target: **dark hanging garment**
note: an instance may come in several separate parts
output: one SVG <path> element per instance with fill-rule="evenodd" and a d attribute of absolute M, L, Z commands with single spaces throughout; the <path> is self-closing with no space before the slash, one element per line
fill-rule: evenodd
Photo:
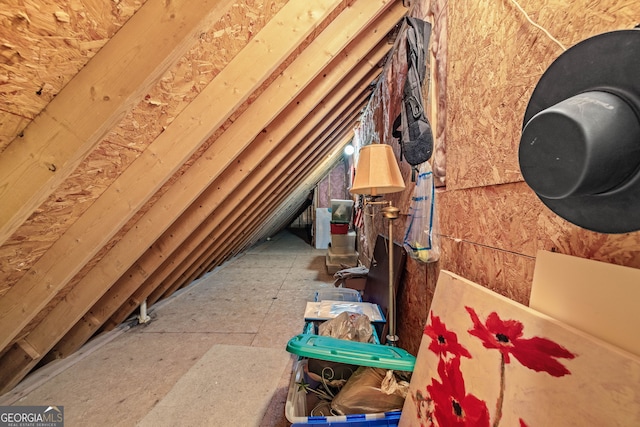
<path fill-rule="evenodd" d="M 401 147 L 401 158 L 407 161 L 412 167 L 412 181 L 415 181 L 415 174 L 418 170 L 417 166 L 427 161 L 431 158 L 433 150 L 433 135 L 431 126 L 426 116 L 422 95 L 422 86 L 426 77 L 427 50 L 429 43 L 431 28 L 431 24 L 418 18 L 406 17 L 407 27 L 406 31 L 407 77 L 403 89 L 403 97 L 400 115 L 394 120 L 392 136 L 399 139 Z"/>

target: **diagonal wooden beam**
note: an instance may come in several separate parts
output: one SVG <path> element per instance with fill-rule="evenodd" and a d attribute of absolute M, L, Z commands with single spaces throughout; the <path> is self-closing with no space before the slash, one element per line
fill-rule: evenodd
<path fill-rule="evenodd" d="M 297 168 L 300 162 L 317 155 L 315 141 L 323 137 L 313 138 L 312 134 L 300 139 L 295 139 L 297 147 L 293 148 L 290 156 L 270 158 L 267 163 L 278 163 L 268 170 L 273 171 L 267 178 L 260 182 L 249 181 L 247 187 L 253 190 L 248 194 L 234 194 L 230 202 L 221 206 L 221 211 L 216 213 L 215 227 L 207 226 L 211 230 L 208 238 L 211 242 L 205 254 L 192 261 L 190 266 L 186 267 L 184 272 L 177 277 L 174 273 L 164 284 L 165 290 L 159 289 L 149 296 L 149 301 L 152 303 L 158 300 L 161 296 L 165 297 L 170 295 L 178 289 L 192 282 L 196 276 L 211 269 L 210 265 L 214 258 L 224 257 L 231 252 L 228 248 L 236 238 L 235 233 L 241 231 L 245 222 L 241 217 L 247 215 L 248 210 L 264 212 L 263 206 L 273 206 L 275 199 L 275 195 L 279 192 L 291 192 L 293 187 L 281 178 L 292 173 L 289 170 Z M 343 120 L 351 115 L 347 109 L 340 114 L 341 126 L 352 126 L 353 122 Z M 236 208 L 230 210 L 227 206 L 233 206 Z M 361 105 L 364 105 L 365 100 L 361 99 Z M 254 218 L 251 222 L 259 220 Z"/>
<path fill-rule="evenodd" d="M 275 180 L 283 170 L 287 172 L 292 166 L 291 159 L 305 158 L 313 153 L 314 141 L 325 138 L 322 135 L 332 122 L 326 115 L 322 125 L 318 125 L 310 131 L 300 132 L 301 127 L 296 128 L 296 134 L 291 137 L 296 144 L 296 148 L 292 149 L 291 155 L 277 158 L 282 167 L 273 167 L 274 173 L 270 174 L 268 178 L 259 184 L 254 184 L 256 189 L 248 194 L 234 194 L 228 203 L 223 204 L 219 210 L 215 212 L 214 226 L 206 225 L 211 230 L 207 239 L 213 242 L 209 245 L 219 251 L 226 241 L 220 238 L 222 232 L 227 230 L 231 233 L 238 232 L 240 223 L 239 218 L 245 211 L 243 206 L 261 206 L 264 201 L 259 198 L 266 193 L 272 193 L 274 188 L 283 188 L 290 192 L 290 187 L 280 187 L 281 183 Z M 155 292 L 150 297 L 150 301 L 154 302 L 163 294 L 167 295 L 189 282 L 213 260 L 205 258 L 220 258 L 220 252 L 212 253 L 213 249 L 209 254 L 194 261 L 188 271 L 182 274 L 179 279 L 172 278 L 168 280 L 168 290 L 164 291 L 159 295 Z M 350 117 L 352 109 L 358 109 L 346 102 L 341 108 L 335 120 L 338 123 L 343 123 L 346 117 Z M 357 104 L 357 99 L 361 99 L 361 103 L 365 102 L 365 96 L 355 96 Z M 228 209 L 229 205 L 237 209 Z M 253 189 L 252 185 L 246 186 Z"/>
<path fill-rule="evenodd" d="M 185 109 L 167 128 L 120 176 L 39 260 L 27 274 L 0 299 L 0 348 L 5 348 L 21 330 L 71 279 L 150 198 L 218 127 L 241 105 L 335 8 L 340 6 L 341 0 L 318 0 L 311 4 L 303 0 L 290 0 L 278 13 Z M 241 139 L 225 146 L 213 144 L 218 148 L 213 157 L 219 168 L 231 161 L 251 141 Z M 258 61 L 261 67 L 253 66 Z M 89 307 L 75 307 L 85 310 Z"/>
<path fill-rule="evenodd" d="M 258 192 L 254 191 L 254 185 L 269 185 L 270 179 L 244 182 L 238 192 L 234 192 L 230 198 L 221 203 L 214 213 L 210 216 L 198 227 L 196 241 L 191 243 L 189 248 L 183 250 L 192 258 L 192 253 L 199 254 L 205 247 L 210 238 L 209 234 L 221 227 L 221 220 L 233 216 L 236 207 L 246 203 L 250 204 L 254 203 L 252 197 Z M 163 265 L 161 270 L 153 273 L 149 280 L 150 289 L 145 289 L 144 285 L 140 286 L 130 301 L 118 310 L 109 321 L 106 330 L 116 326 L 127 317 L 140 302 L 146 298 L 155 303 L 166 291 L 167 287 L 181 276 L 184 271 L 178 271 L 182 266 L 175 267 L 175 253 Z M 300 130 L 307 129 L 306 124 L 295 128 L 294 133 L 297 137 L 273 153 L 282 165 L 286 165 L 289 159 L 295 158 L 299 154 L 296 150 L 304 150 L 304 146 L 301 142 L 304 134 Z M 324 118 L 323 107 L 318 107 L 308 116 L 313 118 L 315 124 Z M 166 288 L 156 289 L 156 287 L 167 284 Z M 266 164 L 263 169 L 270 170 L 270 166 Z M 292 139 L 290 134 L 286 139 Z M 190 264 L 191 262 L 182 263 L 180 264 Z M 214 182 L 213 188 L 217 188 Z M 272 176 L 267 174 L 268 179 Z M 366 79 L 368 83 L 371 79 Z M 339 103 L 338 99 L 334 103 Z M 288 147 L 292 147 L 290 152 Z"/>
<path fill-rule="evenodd" d="M 313 151 L 322 151 L 321 155 L 309 159 L 306 165 L 297 167 L 292 174 L 284 177 L 286 181 L 280 188 L 295 188 L 308 180 L 314 175 L 317 180 L 321 179 L 323 174 L 327 173 L 330 167 L 336 163 L 342 155 L 344 146 L 348 141 L 352 139 L 354 126 L 359 120 L 361 108 L 351 116 L 351 120 L 341 123 L 339 127 L 327 137 L 326 141 L 317 146 Z M 279 212 L 286 210 L 286 205 L 293 203 L 295 199 L 290 192 L 279 191 L 269 195 L 269 199 L 274 199 L 273 208 L 262 212 L 262 218 L 251 220 L 246 230 L 247 236 L 244 242 L 236 242 L 232 248 L 233 253 L 240 253 L 245 251 L 254 244 L 269 231 L 283 224 L 286 219 L 280 216 Z M 365 106 L 364 101 L 359 107 Z"/>
<path fill-rule="evenodd" d="M 369 69 L 376 66 L 390 47 L 385 43 L 379 43 L 372 51 L 372 45 L 381 39 L 395 24 L 404 10 L 395 7 L 377 19 L 373 26 L 356 38 L 346 49 L 327 64 L 326 70 L 309 85 L 280 115 L 280 119 L 263 129 L 248 148 L 234 162 L 234 167 L 228 169 L 217 178 L 180 217 L 172 218 L 164 208 L 153 221 L 149 212 L 140 221 L 152 223 L 156 226 L 162 221 L 173 222 L 166 232 L 123 274 L 114 266 L 108 269 L 115 277 L 122 275 L 79 322 L 54 347 L 47 359 L 62 357 L 72 352 L 89 339 L 102 324 L 122 305 L 127 315 L 150 294 L 141 288 L 150 276 L 156 281 L 155 270 L 169 257 L 173 260 L 177 248 L 221 204 L 227 205 L 235 203 L 225 198 L 244 192 L 250 193 L 254 185 L 259 184 L 262 179 L 246 185 L 244 179 L 254 170 L 268 177 L 269 165 L 262 161 L 277 149 L 284 157 L 291 156 L 290 151 L 300 145 L 291 143 L 282 148 L 277 141 L 281 140 L 302 120 L 311 117 L 307 111 L 315 109 L 326 92 L 340 83 L 340 90 L 332 92 L 333 103 L 337 104 L 340 98 L 349 92 Z M 150 232 L 143 227 L 130 232 L 151 238 Z M 256 116 L 252 110 L 246 112 L 249 121 L 256 122 Z M 193 183 L 195 178 L 188 172 L 184 176 L 185 182 Z M 239 117 L 237 126 L 246 130 L 247 124 Z M 120 244 L 114 248 L 126 253 L 132 253 L 131 248 L 120 248 Z M 156 206 L 165 206 L 163 199 L 171 197 L 168 192 Z M 357 72 L 349 73 L 349 69 L 357 66 Z M 77 287 L 84 289 L 81 282 Z M 191 250 L 198 249 L 196 244 Z M 320 45 L 326 46 L 319 40 Z"/>
<path fill-rule="evenodd" d="M 364 95 L 342 112 L 343 119 L 334 121 L 324 127 L 320 136 L 316 138 L 307 138 L 315 142 L 306 147 L 313 162 L 305 164 L 300 170 L 300 166 L 291 167 L 284 174 L 284 179 L 288 180 L 271 186 L 265 195 L 271 203 L 267 206 L 277 206 L 278 198 L 289 193 L 291 188 L 295 187 L 299 181 L 291 181 L 292 177 L 309 174 L 323 159 L 323 155 L 317 156 L 319 150 L 323 150 L 328 147 L 329 151 L 335 147 L 336 141 L 342 140 L 344 136 L 350 134 L 355 124 L 359 119 L 361 109 L 365 104 L 370 93 L 368 90 Z M 223 249 L 219 249 L 217 265 L 230 256 L 242 252 L 244 243 L 239 239 L 230 239 L 226 236 L 218 239 Z M 221 233 L 231 232 L 240 235 L 246 235 L 250 233 L 247 229 L 242 229 L 240 218 L 236 217 L 234 224 L 234 229 L 229 230 L 220 226 Z M 263 217 L 253 217 L 248 223 L 251 228 L 255 229 L 275 208 L 270 210 L 256 209 Z M 251 204 L 252 208 L 264 205 L 258 201 Z M 249 211 L 245 210 L 240 216 L 247 216 Z"/>
<path fill-rule="evenodd" d="M 146 239 L 153 241 L 172 223 L 164 218 L 173 215 L 177 218 L 200 194 L 260 132 L 268 122 L 281 111 L 293 97 L 309 84 L 327 62 L 327 57 L 332 58 L 378 14 L 393 2 L 389 0 L 378 0 L 378 9 L 372 8 L 371 1 L 358 0 L 343 12 L 312 42 L 312 46 L 322 47 L 322 55 L 312 48 L 303 51 L 285 71 L 251 105 L 213 144 L 144 216 L 133 233 L 128 232 L 115 247 L 124 244 L 133 251 L 110 250 L 98 263 L 69 293 L 26 338 L 32 347 L 37 348 L 39 353 L 45 353 L 73 326 L 113 283 L 104 280 L 106 271 L 132 264 L 135 258 L 132 254 L 143 254 L 149 243 Z M 34 364 L 38 360 L 27 361 L 23 364 Z M 165 226 L 159 225 L 165 219 Z"/>
<path fill-rule="evenodd" d="M 353 85 L 369 73 L 371 68 L 376 66 L 389 49 L 388 43 L 380 43 L 372 50 L 371 44 L 377 43 L 398 20 L 399 9 L 394 13 L 386 13 L 376 21 L 375 25 L 359 36 L 341 53 L 327 65 L 327 70 L 318 77 L 280 114 L 279 119 L 264 129 L 234 163 L 234 167 L 228 169 L 209 186 L 187 210 L 178 217 L 172 218 L 164 208 L 154 220 L 149 220 L 150 212 L 142 217 L 141 221 L 148 221 L 156 226 L 162 221 L 173 222 L 164 234 L 123 274 L 114 266 L 108 269 L 115 277 L 122 274 L 109 289 L 67 334 L 53 348 L 46 359 L 60 358 L 72 353 L 88 340 L 117 309 L 124 305 L 127 317 L 149 294 L 142 286 L 148 286 L 150 275 L 157 281 L 153 273 L 168 258 L 174 261 L 175 251 L 188 237 L 206 221 L 208 216 L 221 205 L 228 207 L 234 204 L 238 194 L 250 194 L 268 175 L 273 163 L 266 163 L 264 159 L 277 151 L 280 159 L 296 155 L 291 151 L 300 146 L 299 142 L 279 143 L 303 120 L 307 121 L 316 114 L 308 115 L 308 111 L 320 112 L 323 108 L 317 108 L 326 92 L 340 83 L 340 88 L 331 93 L 332 103 L 336 104 L 353 89 Z M 130 232 L 151 238 L 147 229 L 139 228 Z M 131 254 L 131 249 L 118 244 L 114 249 Z M 260 178 L 247 181 L 247 175 L 260 174 Z M 157 206 L 166 206 L 163 199 L 171 196 L 167 193 Z M 193 182 L 187 171 L 184 178 L 186 182 Z M 250 118 L 255 122 L 255 116 L 249 111 Z M 357 67 L 356 71 L 349 74 L 349 69 Z M 195 243 L 189 250 L 198 250 Z M 83 289 L 84 285 L 80 283 L 78 288 Z M 277 161 L 273 166 L 283 164 Z M 237 126 L 246 127 L 242 122 Z"/>
<path fill-rule="evenodd" d="M 251 239 L 261 227 L 271 216 L 276 215 L 278 210 L 289 196 L 290 192 L 266 192 L 260 200 L 261 204 L 247 207 L 243 213 L 241 218 L 236 220 L 235 224 L 229 228 L 224 228 L 216 243 L 219 243 L 216 256 L 218 260 L 214 262 L 219 266 L 230 257 L 242 252 L 252 244 Z M 306 159 L 304 163 L 298 166 L 292 174 L 287 173 L 279 177 L 280 184 L 277 188 L 295 188 L 307 175 L 311 174 L 316 166 L 326 160 L 328 153 L 335 150 L 336 140 L 345 141 L 349 139 L 349 135 L 356 120 L 350 123 L 349 129 L 345 128 L 343 132 L 334 138 L 325 140 L 322 145 L 314 149 L 315 153 L 311 158 Z M 264 206 L 267 200 L 271 209 L 259 209 L 258 206 Z M 182 283 L 183 287 L 192 281 L 188 280 Z"/>
<path fill-rule="evenodd" d="M 223 259 L 227 258 L 233 251 L 234 242 L 245 232 L 244 227 L 257 224 L 260 220 L 257 215 L 247 220 L 247 216 L 253 213 L 261 214 L 266 211 L 261 206 L 272 206 L 277 203 L 277 194 L 290 192 L 292 188 L 291 182 L 286 181 L 287 177 L 299 173 L 300 161 L 306 161 L 310 157 L 314 159 L 320 158 L 317 149 L 318 147 L 329 146 L 334 142 L 332 138 L 321 134 L 347 132 L 352 128 L 357 118 L 356 112 L 367 102 L 364 96 L 359 101 L 343 110 L 339 117 L 353 117 L 352 121 L 336 120 L 313 131 L 316 136 L 308 135 L 303 138 L 308 144 L 300 144 L 300 148 L 306 154 L 289 157 L 296 162 L 289 163 L 265 185 L 256 189 L 255 193 L 259 197 L 233 204 L 236 208 L 232 215 L 222 212 L 219 216 L 222 220 L 209 236 L 211 243 L 205 255 L 198 258 L 185 273 L 171 285 L 165 295 L 167 295 L 183 286 L 189 284 L 199 273 L 212 269 L 210 265 L 218 260 L 216 265 L 220 265 Z M 306 173 L 309 163 L 305 163 L 302 168 Z M 156 301 L 152 296 L 151 301 Z"/>
<path fill-rule="evenodd" d="M 154 273 L 146 285 L 142 285 L 128 303 L 123 305 L 109 320 L 106 329 L 110 329 L 121 323 L 133 310 L 138 305 L 134 301 L 141 301 L 148 298 L 151 305 L 164 294 L 170 292 L 169 288 L 189 274 L 184 272 L 201 257 L 208 247 L 213 235 L 218 231 L 233 224 L 234 213 L 243 206 L 255 206 L 258 202 L 258 195 L 277 184 L 274 180 L 276 175 L 269 173 L 265 175 L 254 172 L 238 191 L 233 193 L 215 212 L 204 221 L 195 234 L 193 242 L 189 243 L 190 247 L 184 250 L 185 256 L 175 267 L 175 255 L 165 262 L 162 269 Z M 278 167 L 285 169 L 307 149 L 301 142 L 308 139 L 304 136 L 326 117 L 323 108 L 316 108 L 308 118 L 313 122 L 296 127 L 293 133 L 287 136 L 287 140 L 280 150 L 274 151 L 264 163 L 264 170 L 270 171 Z M 331 101 L 331 105 L 340 105 L 340 100 L 345 99 L 335 94 L 338 99 Z M 335 109 L 331 114 L 335 117 L 341 116 L 342 109 Z M 371 82 L 370 78 L 365 77 L 362 81 Z"/>
<path fill-rule="evenodd" d="M 186 0 L 147 0 L 114 36 L 56 96 L 47 106 L 4 151 L 0 157 L 0 198 L 2 205 L 0 212 L 0 246 L 32 214 L 89 153 L 107 133 L 163 74 L 173 64 L 195 43 L 200 32 L 218 20 L 233 3 L 221 0 L 205 0 L 197 2 Z"/>
<path fill-rule="evenodd" d="M 242 210 L 235 218 L 233 224 L 228 227 L 220 226 L 211 237 L 213 244 L 209 259 L 205 261 L 200 260 L 192 266 L 200 272 L 205 272 L 221 264 L 230 257 L 234 256 L 241 251 L 235 243 L 240 240 L 240 236 L 246 234 L 246 230 L 242 226 L 244 220 L 243 216 L 247 215 L 248 210 Z M 315 138 L 309 137 L 305 139 L 310 141 L 323 141 L 320 146 L 315 142 L 305 146 L 307 153 L 303 158 L 310 155 L 315 156 L 318 147 L 331 146 L 336 138 L 340 138 L 342 134 L 350 132 L 358 118 L 360 109 L 366 101 L 367 92 L 359 102 L 346 108 L 341 115 L 341 119 L 319 131 L 323 134 Z M 277 195 L 292 188 L 291 182 L 278 181 L 270 186 L 261 196 L 267 198 L 257 200 L 246 206 L 251 206 L 260 212 L 265 212 L 265 210 L 256 208 L 268 202 L 267 206 L 272 206 Z M 294 167 L 290 167 L 283 176 L 288 177 L 297 173 Z M 191 277 L 187 277 L 181 285 L 187 285 L 193 278 L 198 276 L 197 272 Z M 250 225 L 258 224 L 263 218 L 256 217 L 250 221 Z M 234 238 L 230 240 L 232 234 Z M 282 176 L 277 178 L 281 180 Z"/>
<path fill-rule="evenodd" d="M 277 213 L 278 206 L 287 198 L 290 191 L 279 190 L 268 194 L 268 199 L 273 202 L 268 204 L 271 208 L 257 211 L 258 216 L 250 217 L 245 218 L 245 225 L 241 233 L 235 232 L 234 237 L 239 235 L 240 239 L 234 239 L 222 238 L 221 241 L 229 243 L 226 252 L 235 254 L 243 252 L 249 246 L 256 242 L 254 238 L 258 232 L 257 230 L 273 215 Z M 325 155 L 314 157 L 307 167 L 297 169 L 292 173 L 288 173 L 284 176 L 285 182 L 277 187 L 278 189 L 289 188 L 294 188 L 307 176 L 312 173 L 316 166 L 326 159 L 326 152 Z M 329 136 L 327 138 L 329 151 L 335 150 L 336 145 L 346 142 L 346 140 L 352 132 L 354 124 L 359 119 L 355 114 L 350 122 L 345 122 Z"/>

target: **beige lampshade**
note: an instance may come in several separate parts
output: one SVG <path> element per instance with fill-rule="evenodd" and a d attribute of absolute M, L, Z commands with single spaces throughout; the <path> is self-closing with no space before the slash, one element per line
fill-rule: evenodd
<path fill-rule="evenodd" d="M 353 186 L 350 190 L 350 194 L 358 194 L 378 196 L 382 194 L 398 192 L 404 190 L 405 186 L 394 153 L 390 145 L 377 143 L 364 146 L 360 150 Z"/>

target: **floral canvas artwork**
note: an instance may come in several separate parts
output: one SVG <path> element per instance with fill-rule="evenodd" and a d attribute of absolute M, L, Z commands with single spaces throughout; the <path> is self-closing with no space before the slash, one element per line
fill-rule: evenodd
<path fill-rule="evenodd" d="M 640 359 L 447 271 L 442 270 L 422 340 L 408 395 L 403 410 L 399 426 L 442 427 L 472 426 L 476 427 L 605 426 L 640 426 Z"/>

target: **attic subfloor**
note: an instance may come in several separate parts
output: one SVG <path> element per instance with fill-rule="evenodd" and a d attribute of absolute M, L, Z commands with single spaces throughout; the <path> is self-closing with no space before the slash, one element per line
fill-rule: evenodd
<path fill-rule="evenodd" d="M 74 355 L 48 365 L 32 374 L 12 391 L 0 398 L 0 405 L 64 405 L 65 426 L 289 426 L 283 412 L 294 357 L 284 350 L 288 339 L 302 331 L 305 305 L 319 288 L 331 286 L 333 279 L 325 269 L 325 250 L 317 250 L 290 231 L 283 231 L 270 240 L 257 245 L 171 297 L 149 308 L 151 323 L 120 328 L 95 339 Z"/>

